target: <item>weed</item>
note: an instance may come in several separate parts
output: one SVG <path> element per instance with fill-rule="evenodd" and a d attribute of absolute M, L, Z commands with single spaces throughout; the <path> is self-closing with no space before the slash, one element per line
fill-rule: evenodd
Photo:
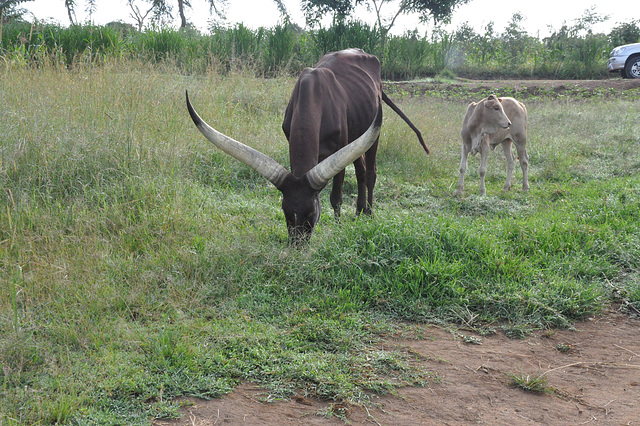
<path fill-rule="evenodd" d="M 330 419 L 334 417 L 339 419 L 348 424 L 349 422 L 348 417 L 349 411 L 349 407 L 343 404 L 332 404 L 320 410 L 317 415 L 325 418 Z"/>
<path fill-rule="evenodd" d="M 481 345 L 482 343 L 482 339 L 476 336 L 467 335 L 459 333 L 456 333 L 456 337 L 460 338 L 464 343 L 472 344 L 477 345 Z"/>
<path fill-rule="evenodd" d="M 573 351 L 575 348 L 575 346 L 571 344 L 563 343 L 559 343 L 558 345 L 557 343 L 556 349 L 560 352 L 567 353 Z"/>
<path fill-rule="evenodd" d="M 506 373 L 510 380 L 509 385 L 521 389 L 528 392 L 539 393 L 552 393 L 555 391 L 548 383 L 547 377 L 543 375 L 533 375 L 521 373 L 518 374 L 514 373 Z"/>

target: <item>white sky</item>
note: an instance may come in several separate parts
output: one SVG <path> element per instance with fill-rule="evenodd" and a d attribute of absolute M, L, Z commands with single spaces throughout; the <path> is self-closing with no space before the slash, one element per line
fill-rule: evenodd
<path fill-rule="evenodd" d="M 593 6 L 599 15 L 609 15 L 609 20 L 594 27 L 594 31 L 607 33 L 617 24 L 640 19 L 640 1 L 636 0 L 621 1 L 607 0 L 568 1 L 564 0 L 471 0 L 468 4 L 461 6 L 454 12 L 452 24 L 446 28 L 452 31 L 465 21 L 480 34 L 489 22 L 494 21 L 494 30 L 501 32 L 514 14 L 519 11 L 525 18 L 521 25 L 533 36 L 545 37 L 550 33 L 550 29 L 559 29 L 564 23 L 571 24 Z M 227 10 L 227 18 L 230 23 L 240 22 L 251 28 L 270 27 L 278 23 L 280 18 L 277 8 L 272 0 L 230 0 Z M 51 19 L 65 25 L 69 22 L 63 0 L 36 0 L 21 4 L 39 20 Z M 96 12 L 92 18 L 94 23 L 101 24 L 116 20 L 134 23 L 125 0 L 98 0 Z M 205 32 L 210 18 L 207 0 L 192 0 L 195 9 L 188 11 L 188 20 Z M 422 34 L 432 28 L 419 24 L 416 17 L 406 17 L 397 21 L 392 32 L 398 34 L 417 28 Z M 300 7 L 300 0 L 283 0 L 294 22 L 303 27 L 305 23 Z M 76 12 L 77 20 L 84 23 L 89 17 L 85 10 L 84 0 L 78 0 L 80 6 Z M 370 24 L 374 24 L 374 15 L 361 8 L 356 15 L 361 20 Z M 138 4 L 142 6 L 143 2 L 139 0 Z"/>

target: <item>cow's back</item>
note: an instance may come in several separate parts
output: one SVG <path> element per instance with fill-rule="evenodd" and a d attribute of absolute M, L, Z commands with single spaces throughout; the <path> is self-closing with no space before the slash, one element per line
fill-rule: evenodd
<path fill-rule="evenodd" d="M 369 54 L 360 49 L 347 49 L 341 51 L 331 52 L 323 56 L 313 68 L 326 68 L 331 70 L 339 80 L 345 83 L 350 82 L 357 85 L 365 83 L 370 90 L 372 82 L 377 90 L 381 90 L 381 66 L 378 58 L 374 55 Z"/>
<path fill-rule="evenodd" d="M 360 49 L 348 49 L 327 54 L 313 67 L 330 70 L 345 93 L 344 106 L 346 107 L 349 130 L 349 141 L 353 141 L 366 131 L 375 118 L 380 104 L 382 95 L 381 66 L 377 57 L 367 53 Z"/>
<path fill-rule="evenodd" d="M 313 67 L 304 69 L 297 81 L 286 109 L 282 127 L 290 145 L 290 160 L 293 175 L 299 176 L 347 144 L 355 140 L 365 132 L 374 120 L 380 106 L 382 94 L 380 74 L 380 64 L 376 56 L 370 55 L 359 49 L 351 49 L 343 51 L 328 53 Z"/>

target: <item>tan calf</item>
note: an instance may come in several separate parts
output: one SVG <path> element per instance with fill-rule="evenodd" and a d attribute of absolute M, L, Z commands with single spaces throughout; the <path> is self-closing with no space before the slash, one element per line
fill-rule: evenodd
<path fill-rule="evenodd" d="M 456 194 L 462 194 L 464 187 L 464 175 L 467 169 L 468 153 L 474 155 L 479 152 L 481 156 L 481 161 L 479 169 L 480 181 L 480 195 L 486 195 L 485 180 L 489 150 L 492 150 L 501 143 L 507 164 L 507 176 L 504 191 L 509 191 L 512 184 L 512 177 L 515 164 L 515 157 L 512 151 L 512 141 L 516 146 L 517 153 L 523 174 L 523 193 L 529 189 L 528 178 L 528 156 L 526 150 L 527 111 L 525 105 L 511 97 L 505 97 L 497 98 L 494 94 L 476 103 L 469 104 L 463 123 L 461 132 L 462 140 L 462 155 L 460 165 L 460 175 Z"/>

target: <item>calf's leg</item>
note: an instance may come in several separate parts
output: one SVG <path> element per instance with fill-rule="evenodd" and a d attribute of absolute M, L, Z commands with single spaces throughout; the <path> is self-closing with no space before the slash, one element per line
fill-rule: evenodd
<path fill-rule="evenodd" d="M 487 167 L 488 157 L 490 149 L 490 136 L 486 135 L 482 139 L 480 146 L 481 161 L 478 172 L 480 177 L 480 195 L 484 196 L 486 195 L 485 178 Z"/>
<path fill-rule="evenodd" d="M 516 149 L 523 175 L 523 192 L 527 192 L 529 188 L 528 175 L 528 171 L 529 157 L 526 150 L 526 137 L 521 137 L 517 140 L 515 140 Z"/>
<path fill-rule="evenodd" d="M 507 139 L 501 142 L 507 166 L 506 175 L 506 181 L 504 189 L 504 192 L 508 192 L 512 185 L 512 177 L 515 166 L 515 158 L 512 149 L 512 143 L 510 139 Z"/>
<path fill-rule="evenodd" d="M 464 187 L 464 176 L 466 172 L 468 164 L 468 156 L 471 149 L 470 143 L 468 144 L 463 141 L 462 145 L 460 167 L 459 171 L 460 173 L 457 189 L 455 193 L 457 195 L 462 195 Z"/>

